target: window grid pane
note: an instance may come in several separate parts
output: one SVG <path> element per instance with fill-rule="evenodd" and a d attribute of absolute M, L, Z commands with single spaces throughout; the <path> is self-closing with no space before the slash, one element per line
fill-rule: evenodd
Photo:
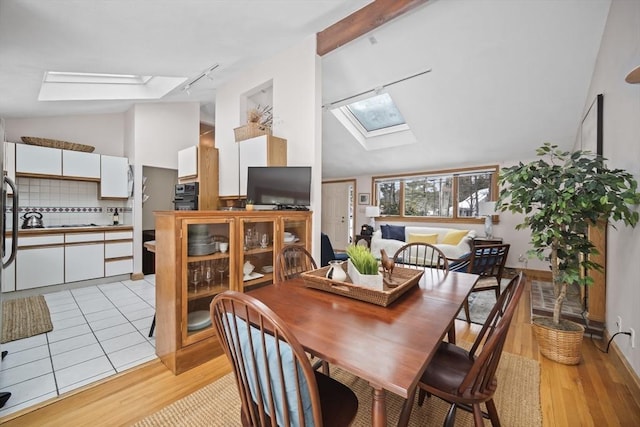
<path fill-rule="evenodd" d="M 478 217 L 478 203 L 493 200 L 492 187 L 491 182 L 492 173 L 486 172 L 487 173 L 468 174 L 458 177 L 458 217 Z"/>
<path fill-rule="evenodd" d="M 405 180 L 405 197 L 404 201 L 405 211 L 405 216 L 420 216 L 449 217 L 453 217 L 452 200 L 452 190 L 453 176 L 434 176 L 415 178 Z"/>
<path fill-rule="evenodd" d="M 376 185 L 377 200 L 380 208 L 381 215 L 400 215 L 400 187 L 401 189 L 400 180 L 390 181 L 377 182 Z"/>

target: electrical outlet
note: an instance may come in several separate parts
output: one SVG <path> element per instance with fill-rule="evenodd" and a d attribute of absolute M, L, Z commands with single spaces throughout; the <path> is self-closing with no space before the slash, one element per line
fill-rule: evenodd
<path fill-rule="evenodd" d="M 617 332 L 622 332 L 622 320 L 621 316 L 618 316 L 617 319 L 616 323 L 617 327 Z"/>
<path fill-rule="evenodd" d="M 631 347 L 632 349 L 635 348 L 635 330 L 633 328 L 629 328 L 629 330 L 631 334 L 630 338 L 631 342 Z"/>

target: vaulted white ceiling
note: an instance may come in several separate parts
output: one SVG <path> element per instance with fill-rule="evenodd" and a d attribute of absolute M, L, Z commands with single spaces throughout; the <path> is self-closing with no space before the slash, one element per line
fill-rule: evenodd
<path fill-rule="evenodd" d="M 431 69 L 430 73 L 387 87 L 417 138 L 416 145 L 367 152 L 327 111 L 323 113 L 323 178 L 435 169 L 465 165 L 492 164 L 507 160 L 533 157 L 535 147 L 548 140 L 569 148 L 576 137 L 611 0 L 434 0 L 323 57 L 323 100 L 325 104 Z M 216 1 L 192 0 L 114 0 L 110 1 L 38 0 L 0 0 L 0 117 L 20 117 L 125 112 L 134 101 L 36 101 L 43 75 L 46 70 L 96 72 L 195 77 L 214 64 L 222 65 L 210 77 L 198 81 L 188 94 L 178 87 L 160 102 L 198 100 L 212 121 L 216 87 L 240 71 L 295 44 L 370 2 L 365 0 L 238 0 Z"/>

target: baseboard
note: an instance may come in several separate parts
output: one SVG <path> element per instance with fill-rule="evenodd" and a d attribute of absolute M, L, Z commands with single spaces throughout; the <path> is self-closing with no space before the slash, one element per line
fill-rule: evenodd
<path fill-rule="evenodd" d="M 615 341 L 612 341 L 610 346 L 613 350 L 616 356 L 622 364 L 632 380 L 632 383 L 636 390 L 630 390 L 632 395 L 636 396 L 640 395 L 640 376 L 634 370 L 628 361 L 619 348 Z M 606 329 L 603 333 L 606 339 L 605 343 L 610 341 L 611 337 Z"/>

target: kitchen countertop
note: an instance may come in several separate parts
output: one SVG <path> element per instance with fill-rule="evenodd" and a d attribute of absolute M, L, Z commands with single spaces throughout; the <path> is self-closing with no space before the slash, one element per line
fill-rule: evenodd
<path fill-rule="evenodd" d="M 133 225 L 96 225 L 94 226 L 64 227 L 51 227 L 41 228 L 21 229 L 17 230 L 19 235 L 43 235 L 50 234 L 71 233 L 113 231 L 126 231 L 133 230 Z"/>

